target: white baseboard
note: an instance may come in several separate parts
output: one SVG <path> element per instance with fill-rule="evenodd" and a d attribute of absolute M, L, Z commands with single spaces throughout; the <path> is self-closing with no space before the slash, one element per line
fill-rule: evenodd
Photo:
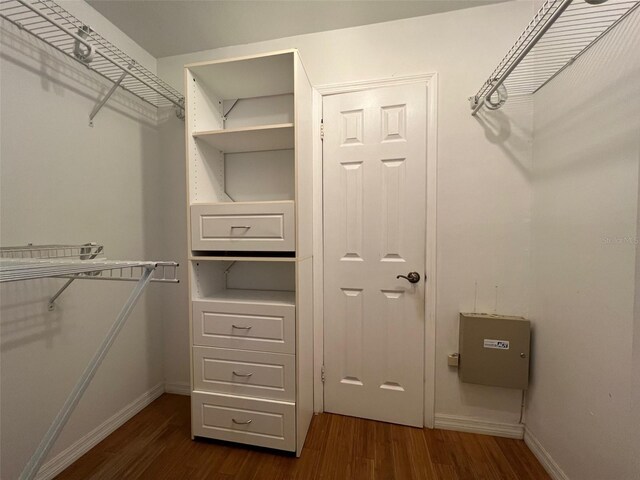
<path fill-rule="evenodd" d="M 165 383 L 165 392 L 168 393 L 181 395 L 190 396 L 191 392 L 190 384 L 186 383 Z"/>
<path fill-rule="evenodd" d="M 524 425 L 520 424 L 513 424 L 487 421 L 471 417 L 460 416 L 444 414 L 435 414 L 434 428 L 482 434 L 511 438 L 522 439 L 524 435 Z"/>
<path fill-rule="evenodd" d="M 539 461 L 550 476 L 555 480 L 570 480 L 567 476 L 544 448 L 535 436 L 531 432 L 527 427 L 524 434 L 524 440 L 526 444 Z"/>
<path fill-rule="evenodd" d="M 164 393 L 165 389 L 164 383 L 160 383 L 140 396 L 104 422 L 68 447 L 43 465 L 36 476 L 36 480 L 48 480 L 53 478 L 60 473 L 70 465 L 148 405 Z"/>

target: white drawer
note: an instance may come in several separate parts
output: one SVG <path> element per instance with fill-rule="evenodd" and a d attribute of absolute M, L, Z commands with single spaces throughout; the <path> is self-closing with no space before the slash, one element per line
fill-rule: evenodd
<path fill-rule="evenodd" d="M 295 355 L 224 349 L 208 347 L 193 347 L 194 377 L 194 389 L 212 392 L 258 397 L 280 400 L 295 401 Z"/>
<path fill-rule="evenodd" d="M 296 447 L 295 436 L 295 403 L 284 402 L 194 391 L 191 396 L 192 414 L 192 432 L 194 436 L 204 437 L 290 451 L 294 451 Z"/>
<path fill-rule="evenodd" d="M 251 202 L 225 203 L 205 205 L 191 205 L 192 250 L 197 251 L 215 250 L 234 251 L 295 251 L 294 201 L 282 201 L 280 202 Z"/>
<path fill-rule="evenodd" d="M 295 353 L 295 305 L 283 305 L 216 301 L 202 300 L 193 302 L 193 344 L 198 345 L 281 353 Z"/>

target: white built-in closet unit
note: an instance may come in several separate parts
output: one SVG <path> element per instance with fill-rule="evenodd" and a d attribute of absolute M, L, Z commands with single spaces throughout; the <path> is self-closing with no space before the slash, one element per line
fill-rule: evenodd
<path fill-rule="evenodd" d="M 279 449 L 300 454 L 313 411 L 312 262 L 312 222 L 311 113 L 312 89 L 296 50 L 286 50 L 262 55 L 186 65 L 185 70 L 189 243 L 192 435 Z"/>

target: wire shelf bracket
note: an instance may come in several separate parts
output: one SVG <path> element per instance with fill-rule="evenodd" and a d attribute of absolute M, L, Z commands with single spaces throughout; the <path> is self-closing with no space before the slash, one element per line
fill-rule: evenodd
<path fill-rule="evenodd" d="M 155 107 L 174 107 L 178 118 L 184 119 L 184 96 L 110 42 L 52 0 L 0 0 L 0 17 L 15 25 L 22 30 L 27 32 L 112 82 L 112 87 L 96 105 L 89 115 L 89 126 L 93 126 L 93 120 L 115 91 L 120 87 Z"/>
<path fill-rule="evenodd" d="M 177 283 L 177 262 L 127 261 L 115 261 L 97 257 L 103 252 L 103 246 L 95 243 L 76 245 L 32 245 L 0 248 L 0 283 L 49 278 L 65 278 L 68 282 L 49 300 L 50 309 L 60 294 L 76 279 L 135 281 L 136 285 L 98 349 L 79 379 L 25 467 L 20 476 L 20 480 L 31 480 L 35 478 L 41 466 L 83 395 L 147 285 L 152 281 Z"/>
<path fill-rule="evenodd" d="M 574 62 L 620 22 L 640 6 L 640 0 L 546 0 L 534 17 L 476 94 L 469 98 L 470 107 L 474 116 L 483 108 L 494 110 L 501 108 L 506 102 L 509 95 L 527 95 L 535 93 Z"/>

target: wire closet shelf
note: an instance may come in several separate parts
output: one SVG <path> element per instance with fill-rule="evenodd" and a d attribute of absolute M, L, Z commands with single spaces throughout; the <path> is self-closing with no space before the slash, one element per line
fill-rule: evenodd
<path fill-rule="evenodd" d="M 499 109 L 506 101 L 508 95 L 526 95 L 535 93 L 571 64 L 640 5 L 640 0 L 546 0 L 540 9 L 495 69 L 491 75 L 474 96 L 469 98 L 473 116 L 484 107 L 491 110 Z"/>
<path fill-rule="evenodd" d="M 59 278 L 68 279 L 65 283 L 49 301 L 49 311 L 55 310 L 54 302 L 73 281 L 79 279 L 106 280 L 123 280 L 136 282 L 135 287 L 122 307 L 108 332 L 48 429 L 20 475 L 20 480 L 33 480 L 87 388 L 146 287 L 151 281 L 177 283 L 177 262 L 123 261 L 108 260 L 101 257 L 103 246 L 95 243 L 88 243 L 79 245 L 31 245 L 0 248 L 0 283 L 47 278 Z"/>
<path fill-rule="evenodd" d="M 0 16 L 43 41 L 114 83 L 112 90 L 92 113 L 93 117 L 118 85 L 154 107 L 176 107 L 178 116 L 183 116 L 184 97 L 174 89 L 106 39 L 94 31 L 87 25 L 52 0 L 0 0 Z"/>
<path fill-rule="evenodd" d="M 98 256 L 103 252 L 103 246 L 95 243 L 78 245 L 31 245 L 15 247 L 0 247 L 0 283 L 47 278 L 63 278 L 97 280 L 137 281 L 142 277 L 144 269 L 153 270 L 153 275 L 149 281 L 155 282 L 178 283 L 177 270 L 178 266 L 177 262 L 155 261 L 131 261 L 109 260 Z"/>

